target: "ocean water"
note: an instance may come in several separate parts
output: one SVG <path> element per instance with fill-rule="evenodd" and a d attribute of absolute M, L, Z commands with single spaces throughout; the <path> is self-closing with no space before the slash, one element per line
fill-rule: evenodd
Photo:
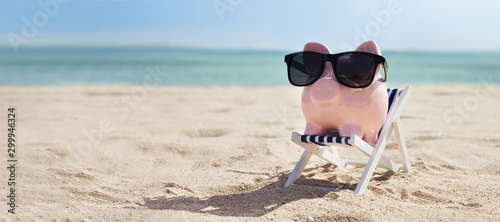
<path fill-rule="evenodd" d="M 167 73 L 160 84 L 189 86 L 204 85 L 227 85 L 260 86 L 289 85 L 284 60 L 284 55 L 293 52 L 259 51 L 239 51 L 217 50 L 134 48 L 38 48 L 22 49 L 16 54 L 10 49 L 4 47 L 0 52 L 0 85 L 13 85 L 17 86 L 32 85 L 54 85 L 58 86 L 77 85 L 110 85 L 127 84 L 138 85 L 143 84 L 144 76 L 149 74 L 148 68 L 154 70 L 158 69 L 163 73 Z M 433 53 L 411 52 L 382 52 L 389 65 L 387 85 L 460 84 L 479 84 L 485 81 L 496 84 L 500 83 L 500 53 Z"/>

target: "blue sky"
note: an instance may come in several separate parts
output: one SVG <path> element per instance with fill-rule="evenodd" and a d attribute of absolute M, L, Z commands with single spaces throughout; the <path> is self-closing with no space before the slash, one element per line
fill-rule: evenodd
<path fill-rule="evenodd" d="M 375 40 L 383 50 L 452 51 L 491 51 L 500 52 L 500 0 L 439 0 L 406 1 L 402 0 L 360 1 L 337 1 L 325 0 L 307 1 L 277 0 L 273 1 L 255 0 L 193 0 L 189 1 L 155 0 L 0 0 L 0 45 L 9 46 L 73 45 L 120 46 L 161 46 L 207 48 L 242 49 L 301 50 L 306 42 L 314 41 L 324 43 L 333 51 L 342 51 L 352 49 L 358 43 L 367 39 Z M 45 10 L 42 5 L 47 2 L 49 7 Z M 30 25 L 37 30 L 27 29 Z"/>

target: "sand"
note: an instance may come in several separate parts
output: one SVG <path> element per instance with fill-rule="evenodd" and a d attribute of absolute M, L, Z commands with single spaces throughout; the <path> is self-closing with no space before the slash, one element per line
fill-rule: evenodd
<path fill-rule="evenodd" d="M 1 217 L 10 221 L 298 221 L 425 221 L 449 220 L 454 221 L 500 221 L 500 85 L 449 86 L 416 86 L 401 118 L 413 169 L 411 173 L 375 173 L 364 194 L 356 195 L 352 192 L 364 168 L 337 168 L 316 157 L 312 158 L 304 173 L 294 186 L 283 188 L 284 184 L 303 151 L 300 147 L 290 142 L 291 131 L 303 132 L 305 125 L 300 106 L 301 89 L 290 86 L 270 87 L 247 87 L 231 86 L 143 88 L 139 86 L 20 87 L 0 87 L 1 115 L 0 124 L 3 170 L 1 169 L 3 204 Z M 16 215 L 7 213 L 6 197 L 9 193 L 7 162 L 7 109 L 10 105 L 16 108 L 17 167 L 16 172 Z M 341 150 L 341 155 L 347 159 L 366 160 L 365 156 L 357 150 Z M 384 153 L 389 157 L 399 159 L 396 141 L 393 136 Z M 312 188 L 304 185 L 348 188 L 341 191 L 328 191 Z"/>

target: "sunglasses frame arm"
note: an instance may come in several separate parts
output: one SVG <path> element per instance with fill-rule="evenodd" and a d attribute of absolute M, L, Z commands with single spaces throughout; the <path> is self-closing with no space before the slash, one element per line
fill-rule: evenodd
<path fill-rule="evenodd" d="M 386 61 L 384 57 L 384 60 L 382 64 L 382 66 L 384 70 L 384 75 L 385 75 L 383 79 L 383 82 L 386 82 L 387 81 L 388 67 L 387 61 Z"/>

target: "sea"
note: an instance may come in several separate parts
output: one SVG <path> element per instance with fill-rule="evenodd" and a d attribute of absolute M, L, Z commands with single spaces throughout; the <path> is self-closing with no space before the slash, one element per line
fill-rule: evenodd
<path fill-rule="evenodd" d="M 140 85 L 144 83 L 144 77 L 154 72 L 162 75 L 160 85 L 193 86 L 228 85 L 251 86 L 263 86 L 290 85 L 287 78 L 286 67 L 283 56 L 294 51 L 225 50 L 172 48 L 130 48 L 124 47 L 116 48 L 94 47 L 38 47 L 20 49 L 16 52 L 9 48 L 0 48 L 0 85 L 7 86 L 61 86 L 84 85 Z M 485 53 L 475 52 L 471 53 L 386 51 L 382 53 L 389 65 L 387 85 L 431 85 L 454 84 L 500 84 L 500 53 Z"/>

